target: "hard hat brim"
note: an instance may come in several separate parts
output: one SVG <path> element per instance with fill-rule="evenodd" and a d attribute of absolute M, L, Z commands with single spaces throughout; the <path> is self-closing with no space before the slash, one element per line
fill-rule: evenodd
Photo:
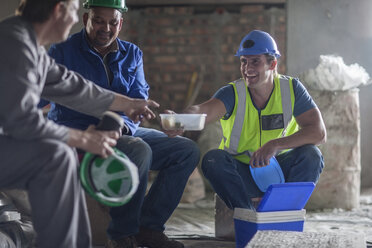
<path fill-rule="evenodd" d="M 90 4 L 86 2 L 82 4 L 85 9 L 89 9 L 93 7 L 99 7 L 112 8 L 116 9 L 122 13 L 124 13 L 128 11 L 128 8 L 126 7 L 117 7 L 117 8 L 103 4 L 96 3 L 94 4 Z"/>
<path fill-rule="evenodd" d="M 234 55 L 238 57 L 246 55 L 256 55 L 267 54 L 277 57 L 275 58 L 279 58 L 281 56 L 278 52 L 274 52 L 265 50 L 266 51 L 261 51 L 249 49 L 248 51 L 248 49 L 244 51 L 236 51 L 238 52 Z"/>

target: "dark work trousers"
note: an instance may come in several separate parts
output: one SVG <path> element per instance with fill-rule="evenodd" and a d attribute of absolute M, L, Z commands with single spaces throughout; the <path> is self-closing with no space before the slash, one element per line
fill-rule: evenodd
<path fill-rule="evenodd" d="M 249 165 L 236 160 L 233 156 L 224 150 L 215 149 L 207 152 L 202 161 L 202 169 L 205 176 L 209 181 L 215 191 L 230 209 L 239 208 L 243 208 L 254 209 L 251 198 L 257 197 L 261 197 L 264 193 L 260 191 L 253 179 L 250 170 Z M 312 182 L 317 183 L 324 166 L 323 156 L 318 148 L 313 145 L 305 145 L 290 150 L 276 156 L 284 175 L 285 182 Z"/>
<path fill-rule="evenodd" d="M 0 189 L 23 189 L 27 191 L 32 209 L 32 219 L 35 230 L 38 236 L 38 247 L 42 248 L 49 247 L 80 248 L 91 247 L 91 235 L 89 222 L 84 195 L 78 176 L 78 161 L 75 151 L 64 143 L 60 141 L 48 139 L 40 140 L 19 140 L 0 135 Z"/>

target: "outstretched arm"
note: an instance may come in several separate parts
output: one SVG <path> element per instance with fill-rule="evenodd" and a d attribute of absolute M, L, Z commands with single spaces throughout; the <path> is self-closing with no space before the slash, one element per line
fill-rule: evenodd
<path fill-rule="evenodd" d="M 207 114 L 206 120 L 206 124 L 213 122 L 221 118 L 225 115 L 226 111 L 226 109 L 224 103 L 220 100 L 216 98 L 211 98 L 211 99 L 205 102 L 198 105 L 194 105 L 189 107 L 184 110 L 184 113 L 193 114 Z M 184 130 L 170 130 L 166 131 L 163 131 L 170 137 L 174 137 L 178 135 L 182 135 L 183 131 Z M 167 110 L 166 109 L 166 113 L 174 113 L 173 111 Z"/>
<path fill-rule="evenodd" d="M 152 100 L 140 99 L 132 98 L 122 95 L 115 93 L 114 94 L 115 96 L 113 101 L 109 108 L 111 110 L 116 111 L 120 111 L 124 112 L 127 116 L 135 122 L 137 122 L 143 119 L 144 118 L 148 119 L 152 119 L 155 118 L 155 114 L 151 111 L 150 107 L 155 107 L 155 108 L 159 107 L 159 104 Z"/>
<path fill-rule="evenodd" d="M 216 98 L 211 98 L 211 99 L 203 103 L 198 105 L 194 105 L 190 107 L 185 110 L 185 113 L 192 113 L 197 114 L 195 113 L 204 114 L 202 113 L 207 114 L 206 120 L 206 124 L 213 122 L 222 118 L 226 113 L 226 109 L 224 103 L 220 100 Z"/>
<path fill-rule="evenodd" d="M 150 107 L 156 107 L 160 106 L 156 102 L 149 100 L 133 98 L 116 93 L 102 88 L 90 81 L 85 79 L 80 75 L 72 71 L 70 71 L 65 67 L 54 62 L 50 57 L 47 56 L 44 58 L 50 62 L 49 69 L 45 85 L 42 93 L 42 97 L 47 100 L 53 101 L 77 111 L 100 118 L 100 115 L 107 110 L 119 111 L 123 112 L 131 119 L 135 122 L 139 122 L 141 118 L 148 118 L 150 119 L 155 117 L 154 113 L 150 110 Z"/>

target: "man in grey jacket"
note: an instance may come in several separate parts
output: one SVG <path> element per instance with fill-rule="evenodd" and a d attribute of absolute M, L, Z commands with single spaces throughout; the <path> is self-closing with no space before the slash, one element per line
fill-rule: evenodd
<path fill-rule="evenodd" d="M 22 0 L 16 15 L 0 22 L 0 113 L 0 188 L 16 188 L 28 190 L 32 210 L 33 223 L 38 236 L 38 247 L 67 247 L 72 248 L 91 247 L 90 230 L 84 195 L 79 182 L 77 171 L 78 161 L 73 148 L 77 148 L 106 157 L 113 152 L 111 147 L 115 145 L 118 134 L 114 132 L 100 132 L 91 127 L 84 131 L 61 126 L 45 119 L 37 107 L 40 97 L 62 104 L 76 110 L 98 117 L 106 110 L 121 111 L 133 120 L 138 121 L 142 118 L 153 118 L 154 114 L 149 107 L 158 107 L 157 103 L 150 100 L 134 99 L 105 90 L 86 80 L 79 75 L 54 62 L 46 53 L 43 46 L 65 40 L 72 26 L 77 20 L 78 0 Z"/>

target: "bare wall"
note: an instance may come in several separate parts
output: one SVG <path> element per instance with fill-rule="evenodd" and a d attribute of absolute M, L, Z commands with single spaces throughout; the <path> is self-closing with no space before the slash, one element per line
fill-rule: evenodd
<path fill-rule="evenodd" d="M 285 50 L 286 20 L 284 6 L 259 4 L 237 5 L 212 5 L 203 6 L 158 6 L 133 8 L 124 16 L 125 24 L 120 37 L 138 44 L 144 53 L 144 67 L 147 80 L 151 88 L 150 93 L 151 97 L 160 102 L 163 107 L 172 109 L 181 112 L 189 101 L 190 92 L 196 92 L 198 84 L 202 84 L 195 103 L 199 103 L 210 98 L 218 88 L 240 77 L 240 69 L 239 59 L 234 56 L 242 38 L 250 31 L 254 29 L 259 29 L 269 32 L 277 39 L 280 49 L 284 55 L 281 59 L 279 68 L 280 72 L 285 72 Z M 193 84 L 193 74 L 197 77 L 195 84 Z"/>
<path fill-rule="evenodd" d="M 319 55 L 324 54 L 336 54 L 344 58 L 345 64 L 357 63 L 365 68 L 372 77 L 372 20 L 370 16 L 372 9 L 372 1 L 368 0 L 297 0 L 287 0 L 287 69 L 289 74 L 296 75 L 315 67 L 318 63 Z M 361 87 L 360 95 L 361 127 L 361 143 L 362 187 L 372 187 L 372 180 L 369 178 L 372 173 L 372 133 L 370 128 L 372 124 L 371 106 L 372 86 Z"/>

